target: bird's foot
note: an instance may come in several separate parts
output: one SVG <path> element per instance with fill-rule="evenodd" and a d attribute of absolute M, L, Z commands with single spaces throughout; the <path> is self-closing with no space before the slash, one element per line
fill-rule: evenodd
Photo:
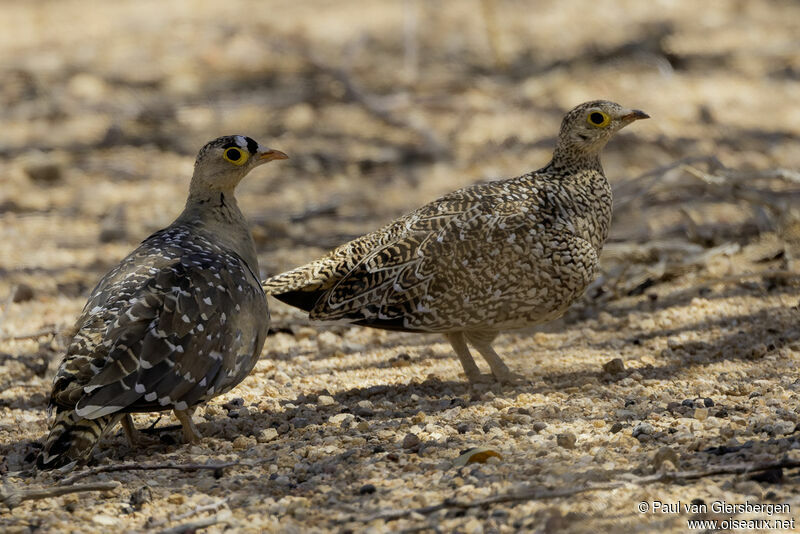
<path fill-rule="evenodd" d="M 510 371 L 496 374 L 492 373 L 484 374 L 479 373 L 466 376 L 471 384 L 486 384 L 491 385 L 495 384 L 512 385 L 519 385 L 527 383 L 528 379 L 523 375 L 522 375 Z"/>
<path fill-rule="evenodd" d="M 496 380 L 498 382 L 505 385 L 519 385 L 527 383 L 529 381 L 526 376 L 510 371 L 505 372 L 496 375 L 492 375 Z"/>
<path fill-rule="evenodd" d="M 192 418 L 193 408 L 191 411 L 187 410 L 174 410 L 175 415 L 181 423 L 183 442 L 188 444 L 201 442 L 202 438 L 199 431 L 195 425 Z"/>
<path fill-rule="evenodd" d="M 468 374 L 467 377 L 470 383 L 475 385 L 478 384 L 489 385 L 497 383 L 497 379 L 494 375 L 490 373 L 486 374 L 478 373 Z"/>
<path fill-rule="evenodd" d="M 132 448 L 145 448 L 160 444 L 160 440 L 154 437 L 146 435 L 137 429 L 134 424 L 130 414 L 126 414 L 121 423 L 129 445 Z"/>

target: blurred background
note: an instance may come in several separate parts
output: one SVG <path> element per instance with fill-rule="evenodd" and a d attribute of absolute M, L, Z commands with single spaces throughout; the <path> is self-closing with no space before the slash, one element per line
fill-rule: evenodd
<path fill-rule="evenodd" d="M 358 490 L 384 456 L 374 444 L 407 461 L 396 443 L 411 426 L 431 447 L 428 462 L 402 464 L 419 506 L 440 500 L 454 485 L 452 472 L 429 467 L 455 456 L 458 448 L 487 443 L 511 452 L 494 487 L 465 474 L 459 483 L 488 492 L 530 479 L 552 488 L 572 484 L 576 475 L 598 468 L 603 482 L 621 469 L 649 472 L 655 449 L 672 446 L 675 463 L 699 469 L 726 452 L 778 459 L 798 442 L 769 441 L 797 423 L 797 310 L 800 287 L 794 262 L 800 253 L 800 3 L 795 0 L 370 0 L 228 0 L 0 0 L 0 421 L 0 474 L 28 467 L 43 433 L 51 377 L 64 349 L 64 337 L 98 278 L 152 232 L 169 224 L 183 208 L 195 155 L 204 143 L 223 134 L 245 134 L 292 157 L 258 169 L 241 184 L 237 197 L 255 235 L 263 277 L 292 268 L 451 190 L 480 181 L 519 175 L 547 164 L 563 114 L 582 101 L 603 98 L 646 111 L 653 117 L 623 130 L 606 148 L 602 161 L 615 193 L 615 215 L 600 278 L 562 320 L 541 329 L 501 335 L 496 349 L 533 384 L 519 391 L 477 392 L 464 384 L 460 367 L 442 338 L 309 324 L 303 315 L 271 299 L 273 331 L 255 373 L 225 399 L 242 396 L 252 411 L 233 419 L 243 399 L 205 409 L 203 455 L 229 451 L 234 439 L 276 427 L 282 435 L 256 453 L 276 460 L 281 470 L 260 473 L 264 493 L 314 495 L 327 473 L 310 475 L 301 469 L 314 447 L 303 426 L 347 441 L 354 430 L 327 421 L 328 412 L 357 413 L 367 397 L 378 413 L 358 420 L 366 445 L 330 483 L 348 500 L 369 499 Z M 641 493 L 634 489 L 612 509 L 606 501 L 563 500 L 559 507 L 642 530 L 643 517 L 633 511 Z M 528 529 L 551 513 L 535 504 L 511 510 Z M 678 486 L 672 500 L 719 497 L 719 488 Z M 736 503 L 762 491 L 748 484 L 724 498 Z M 178 481 L 161 479 L 157 515 Z M 450 399 L 464 407 L 458 417 L 440 416 Z M 555 445 L 561 432 L 572 432 L 573 451 Z M 336 397 L 327 413 L 314 402 L 321 393 Z M 319 492 L 313 511 L 327 517 L 327 496 Z M 115 460 L 130 453 L 116 436 Z M 382 492 L 406 508 L 404 492 Z M 151 449 L 133 451 L 144 459 L 162 457 Z M 102 499 L 84 510 L 89 517 L 104 506 Z M 41 507 L 41 522 L 61 517 Z M 699 395 L 703 420 L 691 419 Z M 375 480 L 399 476 L 393 467 Z M 271 483 L 279 473 L 289 486 Z"/>
<path fill-rule="evenodd" d="M 604 163 L 618 202 L 612 241 L 644 244 L 657 237 L 686 237 L 705 248 L 779 227 L 780 217 L 762 190 L 779 191 L 785 205 L 792 175 L 723 177 L 717 170 L 760 171 L 800 168 L 800 4 L 793 1 L 721 1 L 702 7 L 692 0 L 628 1 L 563 0 L 230 1 L 1 1 L 0 79 L 0 298 L 25 283 L 40 297 L 83 297 L 101 274 L 149 233 L 168 224 L 181 211 L 195 154 L 205 142 L 221 134 L 243 133 L 292 155 L 290 161 L 273 164 L 249 177 L 238 192 L 257 239 L 263 275 L 286 270 L 443 193 L 481 180 L 518 175 L 546 164 L 564 111 L 585 100 L 604 98 L 647 111 L 653 118 L 623 131 L 606 149 Z M 745 200 L 737 188 L 760 190 Z M 0 324 L 6 334 L 20 323 Z"/>

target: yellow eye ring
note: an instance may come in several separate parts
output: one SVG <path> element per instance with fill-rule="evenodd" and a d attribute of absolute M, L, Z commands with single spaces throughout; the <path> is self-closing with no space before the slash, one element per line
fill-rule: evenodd
<path fill-rule="evenodd" d="M 587 116 L 587 122 L 594 127 L 603 128 L 609 125 L 611 119 L 609 115 L 601 111 L 591 111 Z"/>
<path fill-rule="evenodd" d="M 227 161 L 235 165 L 240 166 L 247 162 L 249 155 L 248 153 L 240 148 L 236 147 L 229 147 L 224 151 L 223 158 Z"/>

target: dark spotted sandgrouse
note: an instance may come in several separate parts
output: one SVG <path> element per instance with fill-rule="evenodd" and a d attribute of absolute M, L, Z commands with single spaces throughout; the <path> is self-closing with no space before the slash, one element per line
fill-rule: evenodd
<path fill-rule="evenodd" d="M 254 242 L 234 196 L 234 188 L 252 169 L 268 161 L 288 158 L 284 153 L 262 147 L 249 136 L 222 136 L 204 146 L 197 156 L 185 209 L 171 225 L 153 234 L 104 277 L 93 290 L 75 326 L 76 332 L 55 377 L 48 411 L 56 413 L 36 466 L 44 470 L 87 461 L 100 437 L 121 421 L 131 444 L 138 439 L 130 413 L 173 410 L 182 425 L 186 442 L 200 438 L 191 418 L 196 406 L 233 388 L 247 376 L 256 363 L 264 343 L 269 323 L 267 301 L 260 284 Z"/>
<path fill-rule="evenodd" d="M 606 101 L 591 101 L 573 108 L 563 120 L 552 160 L 540 170 L 510 179 L 470 186 L 448 194 L 368 234 L 343 245 L 318 260 L 264 281 L 264 291 L 287 303 L 307 311 L 312 320 L 344 320 L 361 325 L 402 331 L 443 333 L 451 343 L 470 382 L 482 378 L 466 343 L 471 344 L 487 361 L 496 380 L 507 382 L 516 378 L 490 345 L 499 332 L 542 323 L 560 317 L 596 276 L 599 255 L 607 237 L 612 211 L 611 189 L 598 159 L 602 148 L 617 131 L 647 114 Z"/>

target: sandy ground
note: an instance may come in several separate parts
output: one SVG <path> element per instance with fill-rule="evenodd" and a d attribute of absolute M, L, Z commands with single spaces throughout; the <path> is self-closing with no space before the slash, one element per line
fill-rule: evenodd
<path fill-rule="evenodd" d="M 606 98 L 647 111 L 653 118 L 626 129 L 609 145 L 603 160 L 618 202 L 602 277 L 563 318 L 552 324 L 500 336 L 496 349 L 527 382 L 515 387 L 469 386 L 442 337 L 383 332 L 344 325 L 312 325 L 299 313 L 272 300 L 272 331 L 255 372 L 233 391 L 197 412 L 204 441 L 181 446 L 176 428 L 156 432 L 161 444 L 131 450 L 117 430 L 97 450 L 95 464 L 242 462 L 219 472 L 137 471 L 92 475 L 81 482 L 120 480 L 118 489 L 32 500 L 0 513 L 3 531 L 157 530 L 211 517 L 209 531 L 341 532 L 690 531 L 689 518 L 792 519 L 800 508 L 797 475 L 790 469 L 757 475 L 719 475 L 641 486 L 634 480 L 655 473 L 800 459 L 797 440 L 800 282 L 793 270 L 798 245 L 797 174 L 764 171 L 800 168 L 800 6 L 793 1 L 719 2 L 699 12 L 695 1 L 443 1 L 180 2 L 63 0 L 0 3 L 0 384 L 0 463 L 4 492 L 55 485 L 59 477 L 28 472 L 47 428 L 45 409 L 51 380 L 66 341 L 60 333 L 71 326 L 94 283 L 145 236 L 170 222 L 182 207 L 195 152 L 204 142 L 221 134 L 242 133 L 290 154 L 292 159 L 257 170 L 237 193 L 256 237 L 264 276 L 293 267 L 442 193 L 480 180 L 516 175 L 546 164 L 562 113 L 585 99 Z M 619 482 L 620 487 L 559 498 L 412 514 L 390 521 L 369 518 L 385 510 L 409 510 L 450 500 L 472 501 L 526 487 L 547 491 Z M 653 503 L 786 503 L 790 513 L 653 513 Z M 457 468 L 454 461 L 469 447 L 488 447 L 503 457 Z M 139 427 L 152 425 L 157 416 L 136 416 Z M 156 425 L 176 424 L 167 414 Z"/>

